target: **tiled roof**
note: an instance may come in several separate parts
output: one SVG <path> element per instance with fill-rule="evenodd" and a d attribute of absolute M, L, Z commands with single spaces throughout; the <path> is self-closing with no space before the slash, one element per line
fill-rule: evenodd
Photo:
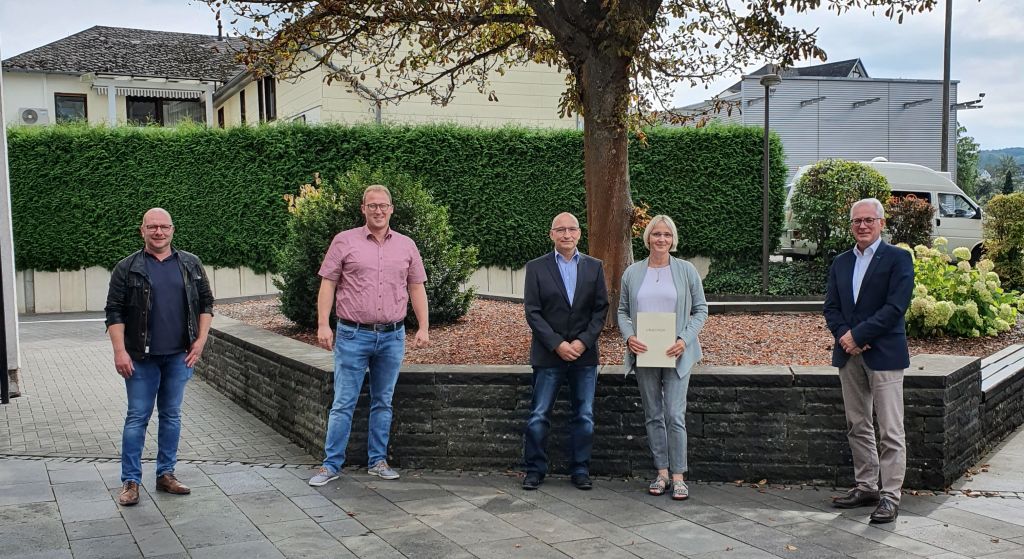
<path fill-rule="evenodd" d="M 212 80 L 225 82 L 246 69 L 235 58 L 235 53 L 242 49 L 242 40 L 236 37 L 227 37 L 221 41 L 216 36 L 99 26 L 94 26 L 81 32 L 4 60 L 3 65 L 4 70 L 14 70 L 80 74 L 88 72 L 107 74 Z"/>
<path fill-rule="evenodd" d="M 860 59 L 851 59 L 830 63 L 803 67 L 799 67 L 783 69 L 779 74 L 784 78 L 796 76 L 813 77 L 849 77 L 853 71 L 860 63 Z M 767 64 L 757 70 L 746 75 L 754 76 L 767 74 L 774 66 Z M 727 91 L 732 92 L 736 92 L 740 91 L 742 80 L 729 87 Z M 866 69 L 861 66 L 865 73 L 861 77 L 867 78 Z"/>

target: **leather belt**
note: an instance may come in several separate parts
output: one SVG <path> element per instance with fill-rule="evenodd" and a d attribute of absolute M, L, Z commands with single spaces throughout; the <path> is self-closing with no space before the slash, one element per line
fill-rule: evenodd
<path fill-rule="evenodd" d="M 404 322 L 399 321 L 399 322 L 379 324 L 366 324 L 354 322 L 339 318 L 337 322 L 350 327 L 377 332 L 390 332 L 398 329 L 404 327 Z"/>

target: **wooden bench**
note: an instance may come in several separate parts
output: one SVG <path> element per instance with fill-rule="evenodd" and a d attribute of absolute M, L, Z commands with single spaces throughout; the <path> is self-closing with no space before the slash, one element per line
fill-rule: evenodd
<path fill-rule="evenodd" d="M 1004 381 L 1011 378 L 1024 368 L 1024 345 L 1020 344 L 1008 346 L 1002 350 L 981 360 L 981 372 L 982 392 L 986 393 Z"/>

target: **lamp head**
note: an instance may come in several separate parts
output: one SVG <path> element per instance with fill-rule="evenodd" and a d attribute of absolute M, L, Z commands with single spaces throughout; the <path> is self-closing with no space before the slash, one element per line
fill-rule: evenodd
<path fill-rule="evenodd" d="M 767 87 L 774 87 L 779 85 L 783 81 L 779 75 L 773 73 L 762 75 L 759 81 L 760 85 Z"/>

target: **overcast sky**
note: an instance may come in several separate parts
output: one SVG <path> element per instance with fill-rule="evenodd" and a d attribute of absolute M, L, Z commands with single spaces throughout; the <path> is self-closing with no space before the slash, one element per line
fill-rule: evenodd
<path fill-rule="evenodd" d="M 974 99 L 979 92 L 985 92 L 984 109 L 959 112 L 959 120 L 985 149 L 1024 146 L 1024 0 L 954 0 L 951 78 L 960 81 L 959 101 Z M 216 34 L 216 23 L 208 5 L 187 0 L 49 0 L 23 1 L 3 0 L 0 4 L 0 54 L 5 58 L 62 38 L 95 25 L 102 25 L 172 31 Z M 937 11 L 908 17 L 902 25 L 863 11 L 854 11 L 839 17 L 820 11 L 809 16 L 787 17 L 789 23 L 819 29 L 819 44 L 827 51 L 830 62 L 860 57 L 871 77 L 930 79 L 942 79 L 944 3 L 940 1 Z M 719 92 L 735 80 L 737 76 L 725 76 L 705 89 L 681 89 L 675 97 L 678 105 L 699 101 Z"/>

